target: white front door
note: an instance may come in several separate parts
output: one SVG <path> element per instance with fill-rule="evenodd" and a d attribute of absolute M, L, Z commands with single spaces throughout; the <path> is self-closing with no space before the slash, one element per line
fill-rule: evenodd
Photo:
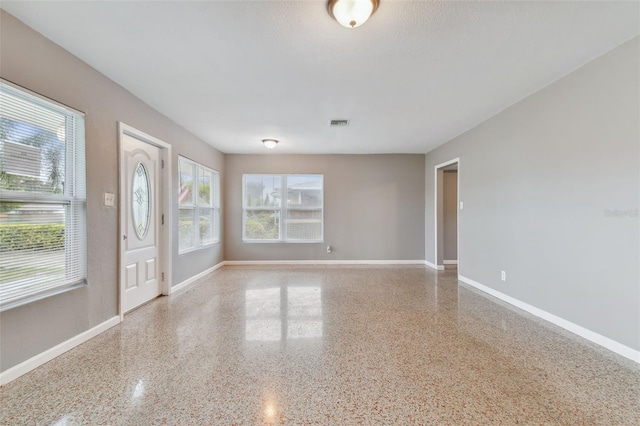
<path fill-rule="evenodd" d="M 122 243 L 121 281 L 121 292 L 122 314 L 162 294 L 159 252 L 162 199 L 162 182 L 161 149 L 125 133 L 121 140 L 122 159 L 121 170 L 121 208 L 123 209 L 121 217 Z"/>

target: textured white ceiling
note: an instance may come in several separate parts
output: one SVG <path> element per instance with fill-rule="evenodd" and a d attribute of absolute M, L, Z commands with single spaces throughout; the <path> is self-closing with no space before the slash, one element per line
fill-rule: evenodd
<path fill-rule="evenodd" d="M 2 7 L 221 151 L 229 153 L 265 153 L 261 138 L 280 139 L 276 153 L 425 153 L 616 46 L 640 33 L 640 2 L 603 1 L 590 2 L 382 1 L 378 10 L 366 24 L 354 30 L 343 28 L 328 15 L 325 1 L 187 1 L 17 2 L 4 0 Z M 349 128 L 329 128 L 328 121 L 334 118 L 350 118 Z"/>

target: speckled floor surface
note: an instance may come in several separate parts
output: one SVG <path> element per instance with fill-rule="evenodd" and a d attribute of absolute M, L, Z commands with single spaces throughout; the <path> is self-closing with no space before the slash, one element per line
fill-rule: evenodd
<path fill-rule="evenodd" d="M 609 425 L 640 425 L 640 366 L 457 283 L 455 270 L 436 273 L 421 267 L 224 267 L 176 295 L 155 300 L 126 316 L 125 322 L 0 389 L 1 425 L 34 424 L 70 425 L 75 424 L 217 424 L 436 425 L 534 424 Z"/>

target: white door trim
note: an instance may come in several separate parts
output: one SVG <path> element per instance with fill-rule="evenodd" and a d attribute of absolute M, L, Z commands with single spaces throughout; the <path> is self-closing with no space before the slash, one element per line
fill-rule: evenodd
<path fill-rule="evenodd" d="M 159 244 L 160 270 L 164 275 L 164 279 L 161 283 L 162 294 L 166 295 L 170 294 L 172 271 L 172 258 L 171 254 L 172 242 L 171 226 L 172 222 L 172 166 L 171 145 L 132 127 L 122 122 L 118 122 L 119 164 L 119 185 L 118 189 L 119 215 L 118 233 L 119 261 L 118 265 L 119 271 L 119 314 L 121 321 L 124 317 L 123 306 L 124 282 L 122 265 L 125 251 L 122 242 L 123 228 L 126 223 L 126 217 L 125 204 L 122 199 L 122 186 L 126 181 L 127 177 L 123 176 L 125 156 L 123 148 L 123 138 L 125 134 L 160 148 L 161 158 L 165 167 L 161 169 L 162 189 L 162 208 L 164 216 L 164 225 L 160 224 L 160 239 Z"/>
<path fill-rule="evenodd" d="M 460 157 L 455 158 L 434 166 L 434 227 L 435 231 L 434 236 L 434 264 L 437 270 L 444 270 L 444 264 L 438 264 L 438 169 L 456 163 L 458 164 L 457 185 L 457 223 L 456 221 L 457 229 L 456 234 L 457 238 L 458 266 L 458 274 L 460 274 L 460 246 L 459 242 L 460 236 L 459 232 L 460 222 L 460 168 Z"/>

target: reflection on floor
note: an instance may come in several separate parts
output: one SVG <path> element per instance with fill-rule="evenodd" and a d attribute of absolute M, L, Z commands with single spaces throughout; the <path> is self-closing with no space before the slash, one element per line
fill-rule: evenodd
<path fill-rule="evenodd" d="M 245 341 L 279 341 L 285 339 L 314 338 L 322 337 L 321 279 L 312 280 L 301 282 L 297 285 L 293 284 L 278 285 L 278 287 L 250 289 L 245 290 L 245 310 L 246 314 L 245 331 Z"/>
<path fill-rule="evenodd" d="M 237 424 L 316 424 L 339 425 L 364 424 L 422 425 L 535 424 L 623 425 L 640 424 L 640 366 L 457 283 L 455 269 L 437 273 L 419 266 L 317 267 L 224 267 L 183 292 L 160 299 L 128 314 L 125 322 L 0 389 L 0 424 Z"/>

